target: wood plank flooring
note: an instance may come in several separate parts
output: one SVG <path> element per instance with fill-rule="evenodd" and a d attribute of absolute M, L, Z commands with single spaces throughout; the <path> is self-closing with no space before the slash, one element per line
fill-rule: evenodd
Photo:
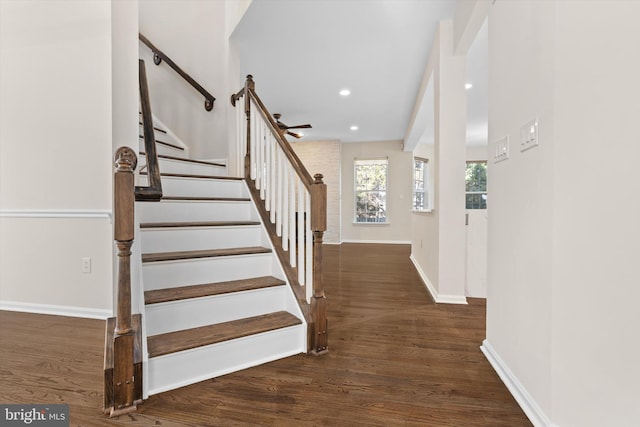
<path fill-rule="evenodd" d="M 485 336 L 485 300 L 471 299 L 468 306 L 434 305 L 408 259 L 409 247 L 401 245 L 366 245 L 324 246 L 326 269 L 324 277 L 329 307 L 329 353 L 323 356 L 299 355 L 151 397 L 141 405 L 136 413 L 109 420 L 102 415 L 102 361 L 104 321 L 67 318 L 0 311 L 0 403 L 70 403 L 71 426 L 157 426 L 172 427 L 195 426 L 495 426 L 532 426 L 478 349 Z"/>

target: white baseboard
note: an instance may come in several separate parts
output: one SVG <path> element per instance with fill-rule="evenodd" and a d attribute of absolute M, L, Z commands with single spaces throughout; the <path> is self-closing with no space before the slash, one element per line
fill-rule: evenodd
<path fill-rule="evenodd" d="M 538 405 L 532 397 L 512 372 L 486 339 L 480 347 L 481 350 L 489 362 L 529 419 L 535 427 L 558 427 L 550 421 L 544 412 Z"/>
<path fill-rule="evenodd" d="M 18 302 L 8 301 L 0 301 L 0 310 L 22 312 L 38 314 L 55 315 L 71 317 L 78 317 L 104 320 L 113 316 L 112 310 L 90 308 L 67 306 Z"/>
<path fill-rule="evenodd" d="M 463 295 L 455 295 L 439 294 L 438 292 L 430 281 L 426 273 L 421 267 L 413 255 L 412 253 L 409 257 L 422 280 L 433 299 L 436 303 L 457 304 L 466 305 L 467 303 L 466 297 Z"/>

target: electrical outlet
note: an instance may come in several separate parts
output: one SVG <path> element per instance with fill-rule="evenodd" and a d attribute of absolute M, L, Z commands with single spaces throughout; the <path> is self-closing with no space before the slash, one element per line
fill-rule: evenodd
<path fill-rule="evenodd" d="M 91 258 L 89 257 L 86 257 L 82 258 L 82 273 L 91 273 Z"/>
<path fill-rule="evenodd" d="M 503 161 L 509 158 L 509 139 L 508 135 L 493 143 L 494 145 L 494 163 L 499 163 L 497 162 Z"/>
<path fill-rule="evenodd" d="M 520 130 L 520 151 L 525 151 L 538 145 L 539 144 L 538 135 L 538 119 L 534 119 L 522 126 Z"/>

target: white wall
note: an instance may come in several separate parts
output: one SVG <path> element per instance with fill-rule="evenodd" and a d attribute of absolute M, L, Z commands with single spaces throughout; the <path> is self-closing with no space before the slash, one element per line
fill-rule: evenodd
<path fill-rule="evenodd" d="M 489 221 L 487 335 L 485 347 L 493 350 L 495 366 L 504 373 L 515 394 L 536 425 L 579 426 L 636 426 L 640 417 L 638 384 L 640 380 L 640 342 L 632 337 L 640 318 L 637 303 L 640 299 L 636 265 L 640 251 L 639 199 L 635 195 L 638 181 L 634 177 L 640 146 L 637 142 L 637 114 L 640 109 L 640 59 L 636 54 L 640 32 L 636 19 L 640 14 L 640 3 L 626 1 L 558 2 L 495 2 L 489 17 L 490 49 L 490 143 L 508 134 L 511 138 L 510 159 L 497 164 L 489 163 L 490 216 Z M 523 153 L 518 148 L 520 127 L 535 116 L 539 118 L 539 146 Z"/>
<path fill-rule="evenodd" d="M 138 115 L 139 107 L 139 58 L 138 35 L 138 0 L 118 1 L 111 1 L 111 34 L 112 40 L 111 53 L 112 65 L 112 148 L 114 152 L 120 147 L 129 146 L 137 153 L 139 149 L 139 119 Z M 132 248 L 131 266 L 132 306 L 133 313 L 142 312 L 143 298 L 143 292 L 141 278 L 140 245 L 140 238 L 136 234 Z M 117 249 L 113 243 L 113 271 L 114 277 L 113 306 L 117 308 Z M 136 171 L 141 171 L 139 166 Z"/>
<path fill-rule="evenodd" d="M 153 113 L 175 133 L 190 149 L 190 155 L 195 158 L 222 159 L 227 157 L 228 144 L 227 139 L 228 134 L 227 111 L 229 107 L 229 96 L 232 91 L 227 88 L 228 56 L 225 1 L 177 0 L 141 0 L 139 16 L 140 22 L 140 32 L 217 99 L 212 111 L 204 110 L 204 97 L 179 76 L 167 64 L 153 65 L 151 51 L 140 42 L 140 57 L 145 60 L 149 82 L 149 89 Z M 232 22 L 238 18 L 228 17 Z"/>
<path fill-rule="evenodd" d="M 605 1 L 577 4 L 557 2 L 555 13 L 556 36 L 554 73 L 556 80 L 554 102 L 555 126 L 553 175 L 555 188 L 554 197 L 552 340 L 552 420 L 560 426 L 636 426 L 640 421 L 640 340 L 634 338 L 640 324 L 640 281 L 637 268 L 640 257 L 640 200 L 637 196 L 638 186 L 637 165 L 640 158 L 640 142 L 638 138 L 638 115 L 640 111 L 640 29 L 638 22 L 640 3 L 632 1 Z M 596 166 L 597 172 L 585 173 L 586 165 Z"/>
<path fill-rule="evenodd" d="M 111 1 L 4 1 L 0 3 L 0 158 L 0 304 L 5 308 L 56 311 L 71 307 L 88 315 L 103 316 L 111 311 L 112 267 L 111 206 L 112 134 Z M 89 274 L 81 273 L 81 257 L 91 257 L 93 271 Z"/>
<path fill-rule="evenodd" d="M 437 281 L 439 276 L 439 237 L 438 216 L 439 212 L 437 208 L 429 212 L 412 212 L 411 217 L 412 235 L 412 242 L 411 259 L 418 269 L 427 286 L 434 285 L 433 281 Z M 413 156 L 428 159 L 429 181 L 429 191 L 433 192 L 438 190 L 435 183 L 435 156 L 433 144 L 418 144 L 413 152 Z M 433 294 L 435 288 L 430 290 Z"/>
<path fill-rule="evenodd" d="M 411 239 L 411 228 L 410 215 L 412 203 L 412 153 L 404 152 L 400 141 L 382 141 L 378 142 L 343 143 L 341 156 L 342 184 L 342 242 L 404 243 L 409 243 Z M 387 218 L 388 224 L 354 224 L 355 214 L 354 173 L 354 159 L 377 158 L 387 157 L 389 162 L 388 172 Z"/>
<path fill-rule="evenodd" d="M 246 76 L 240 76 L 240 64 L 238 48 L 231 38 L 231 35 L 251 4 L 253 0 L 225 0 L 225 11 L 226 15 L 225 24 L 225 39 L 229 42 L 225 44 L 226 50 L 225 55 L 228 61 L 226 74 L 227 80 L 227 94 L 236 93 L 244 86 Z M 227 113 L 227 167 L 228 173 L 232 176 L 238 176 L 242 177 L 244 174 L 244 160 L 239 158 L 241 152 L 238 147 L 236 113 L 235 108 L 228 106 L 229 109 Z M 243 102 L 240 102 L 236 108 L 242 108 Z"/>
<path fill-rule="evenodd" d="M 303 142 L 291 142 L 292 147 L 309 172 L 312 176 L 318 173 L 323 174 L 323 181 L 327 186 L 327 229 L 323 237 L 323 243 L 339 244 L 341 241 L 340 225 L 341 217 L 340 202 L 341 164 L 341 145 L 340 141 L 305 141 Z"/>

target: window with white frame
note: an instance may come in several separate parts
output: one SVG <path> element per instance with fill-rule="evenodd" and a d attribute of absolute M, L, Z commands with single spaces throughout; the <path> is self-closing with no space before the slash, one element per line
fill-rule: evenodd
<path fill-rule="evenodd" d="M 466 164 L 465 182 L 466 192 L 465 196 L 466 200 L 466 209 L 487 209 L 487 161 L 468 161 Z"/>
<path fill-rule="evenodd" d="M 431 209 L 430 203 L 429 192 L 428 159 L 416 157 L 414 158 L 413 179 L 413 210 L 418 211 L 427 211 Z"/>
<path fill-rule="evenodd" d="M 388 172 L 388 160 L 386 159 L 357 159 L 354 161 L 355 195 L 355 223 L 383 223 L 387 222 L 387 194 Z"/>

